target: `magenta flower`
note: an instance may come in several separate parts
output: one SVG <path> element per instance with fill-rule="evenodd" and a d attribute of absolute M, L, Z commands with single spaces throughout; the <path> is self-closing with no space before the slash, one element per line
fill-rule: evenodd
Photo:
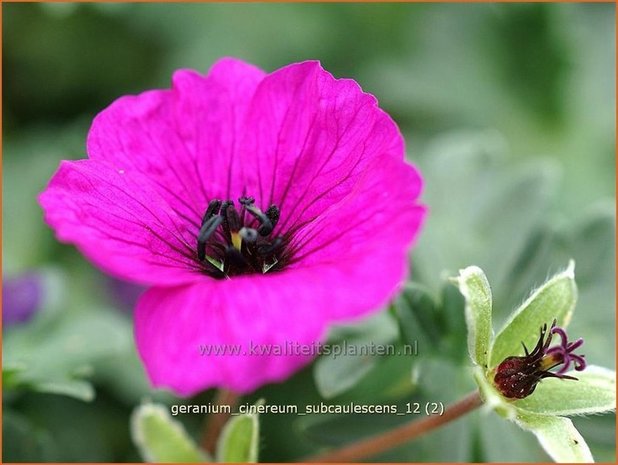
<path fill-rule="evenodd" d="M 225 387 L 238 392 L 248 392 L 265 383 L 283 380 L 310 360 L 311 355 L 255 355 L 254 346 L 282 348 L 289 343 L 310 345 L 321 339 L 330 323 L 353 319 L 380 308 L 395 294 L 407 275 L 407 250 L 418 233 L 426 210 L 417 203 L 422 183 L 419 173 L 403 160 L 404 144 L 395 124 L 353 80 L 335 79 L 316 62 L 295 63 L 269 74 L 239 60 L 223 58 L 204 76 L 187 69 L 174 73 L 172 90 L 155 90 L 120 98 L 96 117 L 87 140 L 88 160 L 63 161 L 40 200 L 47 220 L 61 241 L 74 243 L 84 255 L 107 272 L 150 287 L 136 305 L 135 330 L 138 349 L 152 383 L 186 396 L 210 387 Z"/>

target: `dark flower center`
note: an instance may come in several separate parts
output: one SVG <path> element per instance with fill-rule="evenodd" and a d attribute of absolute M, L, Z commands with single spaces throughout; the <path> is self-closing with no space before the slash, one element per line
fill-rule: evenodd
<path fill-rule="evenodd" d="M 211 200 L 203 217 L 197 239 L 197 258 L 206 274 L 216 278 L 222 278 L 240 274 L 263 273 L 280 270 L 285 264 L 284 250 L 285 242 L 284 238 L 273 234 L 280 215 L 279 208 L 273 204 L 264 212 L 255 206 L 255 200 L 251 197 L 242 197 L 238 199 L 240 207 L 236 208 L 234 201 Z"/>
<path fill-rule="evenodd" d="M 526 346 L 522 343 L 526 356 L 515 356 L 507 357 L 495 370 L 494 382 L 499 391 L 507 398 L 520 399 L 527 397 L 533 393 L 538 383 L 544 378 L 551 377 L 572 380 L 578 379 L 564 374 L 569 368 L 572 363 L 576 371 L 581 371 L 585 369 L 586 363 L 583 355 L 574 354 L 573 351 L 583 345 L 583 338 L 569 343 L 565 330 L 556 326 L 555 319 L 548 334 L 546 323 L 541 329 L 539 339 L 533 351 L 529 352 Z M 553 334 L 558 334 L 562 340 L 560 344 L 550 348 Z M 548 371 L 562 365 L 556 373 Z"/>

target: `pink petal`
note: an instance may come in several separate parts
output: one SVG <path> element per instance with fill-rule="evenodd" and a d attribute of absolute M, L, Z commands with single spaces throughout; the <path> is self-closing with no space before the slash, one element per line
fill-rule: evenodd
<path fill-rule="evenodd" d="M 160 193 L 176 211 L 188 216 L 202 215 L 209 200 L 215 197 L 226 198 L 231 187 L 242 180 L 234 177 L 234 166 L 241 163 L 237 153 L 239 139 L 245 112 L 257 85 L 263 79 L 264 73 L 255 67 L 235 59 L 227 58 L 216 63 L 206 77 L 192 70 L 179 70 L 173 75 L 173 89 L 148 91 L 136 96 L 126 96 L 118 99 L 95 118 L 88 137 L 88 154 L 91 159 L 104 160 L 117 168 L 127 171 L 136 170 L 152 179 L 160 188 Z"/>
<path fill-rule="evenodd" d="M 380 110 L 374 97 L 363 92 L 355 81 L 348 79 L 335 79 L 316 62 L 306 62 L 287 66 L 269 75 L 259 84 L 249 110 L 242 146 L 247 152 L 244 174 L 247 186 L 254 186 L 251 192 L 264 208 L 274 202 L 281 208 L 281 222 L 277 229 L 284 231 L 296 223 L 312 218 L 345 197 L 354 187 L 359 177 L 377 157 L 387 156 L 403 160 L 403 142 L 397 127 L 387 114 Z"/>
<path fill-rule="evenodd" d="M 56 231 L 59 241 L 75 243 L 82 253 L 106 271 L 117 276 L 147 284 L 171 284 L 194 281 L 203 277 L 195 271 L 195 234 L 188 229 L 187 221 L 172 210 L 151 180 L 136 172 L 129 173 L 118 169 L 105 162 L 90 160 L 82 160 L 73 162 L 64 161 L 39 199 L 45 213 L 45 219 Z"/>
<path fill-rule="evenodd" d="M 335 204 L 326 207 L 320 216 L 299 224 L 290 246 L 293 251 L 293 268 L 304 267 L 314 264 L 339 264 L 343 261 L 355 261 L 359 267 L 366 262 L 368 267 L 380 274 L 386 263 L 406 256 L 406 252 L 419 234 L 426 212 L 425 206 L 418 205 L 417 200 L 422 188 L 422 179 L 414 167 L 392 157 L 382 156 L 376 158 L 358 178 L 356 183 L 345 197 Z"/>
<path fill-rule="evenodd" d="M 298 344 L 309 347 L 322 339 L 328 326 L 336 321 L 347 321 L 365 315 L 387 303 L 402 284 L 407 270 L 407 260 L 403 255 L 383 263 L 379 269 L 372 263 L 348 261 L 335 265 L 314 266 L 263 276 L 239 276 L 231 280 L 209 281 L 173 288 L 153 288 L 145 293 L 139 301 L 135 315 L 136 340 L 139 352 L 151 380 L 156 387 L 168 387 L 180 395 L 188 396 L 212 387 L 224 387 L 239 393 L 249 392 L 266 383 L 283 381 L 311 360 L 312 356 L 249 355 L 251 346 L 288 347 Z M 229 351 L 222 355 L 201 356 L 199 345 L 240 350 L 240 355 L 233 355 Z M 379 252 L 377 258 L 384 258 Z"/>
<path fill-rule="evenodd" d="M 211 387 L 225 387 L 240 393 L 249 392 L 267 382 L 281 381 L 309 361 L 312 357 L 292 356 L 279 356 L 234 355 L 230 352 L 223 355 L 201 356 L 200 345 L 234 348 L 237 344 L 241 352 L 249 353 L 251 344 L 283 344 L 287 341 L 309 343 L 320 338 L 324 326 L 321 317 L 315 314 L 313 297 L 307 288 L 279 287 L 281 277 L 259 277 L 255 278 L 237 277 L 232 280 L 210 281 L 174 288 L 152 288 L 143 295 L 137 305 L 135 316 L 135 326 L 137 347 L 153 384 L 158 387 L 168 387 L 178 394 L 188 396 Z"/>

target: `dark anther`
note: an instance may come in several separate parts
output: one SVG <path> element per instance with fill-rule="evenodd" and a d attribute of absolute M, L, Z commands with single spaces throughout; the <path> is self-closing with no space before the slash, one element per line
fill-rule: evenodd
<path fill-rule="evenodd" d="M 234 208 L 233 204 L 226 208 L 225 213 L 225 217 L 230 231 L 235 232 L 239 231 L 241 228 L 241 222 L 239 214 L 235 207 Z"/>
<path fill-rule="evenodd" d="M 221 209 L 222 201 L 220 200 L 214 199 L 216 200 L 211 200 L 208 205 L 206 212 L 203 217 L 202 221 L 202 225 L 208 220 L 219 213 L 220 209 Z"/>
<path fill-rule="evenodd" d="M 252 205 L 245 206 L 246 210 L 260 222 L 260 225 L 257 230 L 260 236 L 266 237 L 272 233 L 273 229 L 273 225 L 270 219 L 260 210 Z"/>
<path fill-rule="evenodd" d="M 205 221 L 200 230 L 198 236 L 197 246 L 198 258 L 201 262 L 205 259 L 206 243 L 215 231 L 220 224 L 222 223 L 223 219 L 221 216 L 215 216 Z"/>
<path fill-rule="evenodd" d="M 279 209 L 276 205 L 272 204 L 274 205 L 270 205 L 266 212 L 266 215 L 270 220 L 272 224 L 273 230 L 276 225 L 277 225 L 280 215 L 280 211 Z"/>
<path fill-rule="evenodd" d="M 234 202 L 229 200 L 225 200 L 227 201 L 222 202 L 220 210 L 220 214 L 225 217 L 227 209 L 229 206 L 233 206 L 234 204 Z"/>

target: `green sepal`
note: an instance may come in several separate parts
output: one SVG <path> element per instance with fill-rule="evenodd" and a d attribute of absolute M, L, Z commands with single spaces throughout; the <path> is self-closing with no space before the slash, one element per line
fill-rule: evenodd
<path fill-rule="evenodd" d="M 218 462 L 227 463 L 254 463 L 258 461 L 259 438 L 259 423 L 257 414 L 249 413 L 251 414 L 241 414 L 234 416 L 227 422 L 222 431 L 217 446 L 216 456 Z M 261 400 L 256 405 L 263 403 Z"/>
<path fill-rule="evenodd" d="M 577 381 L 565 379 L 548 378 L 539 383 L 534 393 L 528 397 L 514 402 L 518 409 L 533 413 L 547 415 L 560 415 L 564 416 L 594 414 L 614 410 L 616 405 L 616 375 L 614 371 L 594 366 L 588 366 L 584 372 L 570 371 L 568 375 L 578 378 Z"/>
<path fill-rule="evenodd" d="M 182 424 L 172 418 L 167 408 L 161 404 L 145 403 L 135 409 L 131 418 L 131 433 L 133 440 L 145 461 L 159 463 L 198 463 L 211 461 L 207 456 L 188 435 Z"/>
<path fill-rule="evenodd" d="M 545 324 L 550 325 L 555 318 L 558 326 L 564 327 L 568 325 L 577 300 L 577 290 L 574 277 L 574 262 L 571 260 L 566 270 L 557 274 L 540 287 L 515 311 L 495 338 L 491 351 L 489 367 L 492 368 L 496 366 L 509 356 L 523 355 L 522 343 L 531 348 L 538 342 L 540 328 Z"/>
<path fill-rule="evenodd" d="M 541 445 L 547 453 L 555 462 L 566 463 L 588 463 L 595 462 L 587 444 L 581 435 L 574 426 L 570 419 L 562 417 L 519 412 L 514 421 L 524 429 L 528 430 L 535 434 Z"/>
<path fill-rule="evenodd" d="M 459 277 L 455 280 L 465 300 L 465 314 L 467 329 L 467 335 L 468 351 L 473 362 L 487 370 L 490 348 L 493 337 L 492 322 L 492 296 L 490 287 L 484 272 L 476 266 L 470 266 L 460 271 Z"/>

